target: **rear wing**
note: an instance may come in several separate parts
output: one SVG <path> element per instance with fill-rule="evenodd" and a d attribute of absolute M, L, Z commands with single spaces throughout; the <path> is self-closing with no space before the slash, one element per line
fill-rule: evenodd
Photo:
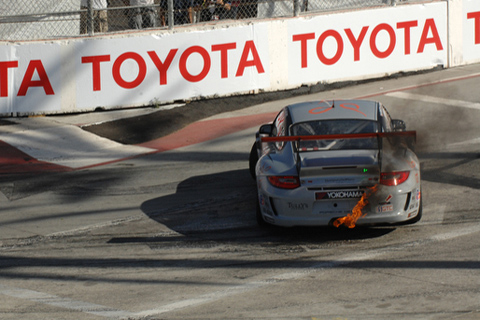
<path fill-rule="evenodd" d="M 376 138 L 374 137 L 383 138 L 413 138 L 413 142 L 416 142 L 416 131 L 403 131 L 401 132 L 393 132 L 371 133 L 340 134 L 326 135 L 318 135 L 296 136 L 290 136 L 268 137 L 262 137 L 260 142 L 287 142 L 298 141 L 321 140 L 332 140 L 349 139 Z"/>
<path fill-rule="evenodd" d="M 416 131 L 400 131 L 396 132 L 366 133 L 344 134 L 322 135 L 294 136 L 266 137 L 261 137 L 261 142 L 268 145 L 278 143 L 293 142 L 293 150 L 296 155 L 297 170 L 300 176 L 301 164 L 301 158 L 304 158 L 300 154 L 304 152 L 315 151 L 340 150 L 355 150 L 361 154 L 360 150 L 376 150 L 382 154 L 395 154 L 398 152 L 404 153 L 407 149 L 414 151 L 416 140 Z M 375 165 L 371 163 L 372 168 L 371 172 L 380 172 L 382 155 L 379 162 Z M 367 141 L 358 141 L 358 143 L 349 143 L 349 139 L 364 139 Z M 321 141 L 323 140 L 329 140 L 324 143 L 307 143 L 310 141 Z M 315 168 L 303 168 L 311 171 Z M 344 173 L 352 173 L 346 171 L 343 167 Z"/>

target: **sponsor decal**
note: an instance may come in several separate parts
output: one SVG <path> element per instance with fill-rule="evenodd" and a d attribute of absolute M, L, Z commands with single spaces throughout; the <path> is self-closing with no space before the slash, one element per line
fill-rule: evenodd
<path fill-rule="evenodd" d="M 376 210 L 378 212 L 376 213 L 392 212 L 393 210 L 393 205 L 380 205 L 382 206 L 378 206 Z"/>
<path fill-rule="evenodd" d="M 261 173 L 265 173 L 271 170 L 271 166 L 264 164 L 262 164 L 261 168 L 260 166 L 260 171 Z"/>
<path fill-rule="evenodd" d="M 312 184 L 313 182 L 313 180 L 301 180 L 301 183 L 302 185 L 307 184 Z"/>
<path fill-rule="evenodd" d="M 416 191 L 416 199 L 417 201 L 420 200 L 421 196 L 421 192 L 418 188 Z"/>
<path fill-rule="evenodd" d="M 419 212 L 416 211 L 412 212 L 408 214 L 408 218 L 410 218 L 415 217 L 418 213 Z"/>
<path fill-rule="evenodd" d="M 266 203 L 265 198 L 263 195 L 260 195 L 259 198 L 259 202 L 261 206 L 265 206 Z"/>
<path fill-rule="evenodd" d="M 288 202 L 288 208 L 294 210 L 301 210 L 308 209 L 309 207 L 307 203 L 300 203 Z"/>
<path fill-rule="evenodd" d="M 390 200 L 394 197 L 392 195 L 388 195 L 383 202 L 379 202 L 378 205 L 389 205 L 391 204 Z"/>
<path fill-rule="evenodd" d="M 320 200 L 343 199 L 352 199 L 361 198 L 365 192 L 363 191 L 365 190 L 357 190 L 353 191 L 342 191 L 322 192 L 318 192 L 314 195 L 316 200 Z"/>

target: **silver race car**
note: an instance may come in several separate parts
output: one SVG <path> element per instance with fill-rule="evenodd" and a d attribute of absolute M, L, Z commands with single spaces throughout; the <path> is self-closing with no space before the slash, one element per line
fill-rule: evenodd
<path fill-rule="evenodd" d="M 415 223 L 421 219 L 422 212 L 420 172 L 419 160 L 413 150 L 416 136 L 415 131 L 407 131 L 403 120 L 392 120 L 386 108 L 380 102 L 360 100 L 336 100 L 298 103 L 284 107 L 278 114 L 272 124 L 262 125 L 256 135 L 256 140 L 250 154 L 250 172 L 256 180 L 258 190 L 257 219 L 260 225 L 271 224 L 281 226 L 323 226 L 344 224 L 350 228 L 359 225 Z"/>

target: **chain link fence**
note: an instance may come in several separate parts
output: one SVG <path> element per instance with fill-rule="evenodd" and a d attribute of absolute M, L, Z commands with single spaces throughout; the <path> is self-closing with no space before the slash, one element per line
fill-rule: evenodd
<path fill-rule="evenodd" d="M 214 23 L 219 20 L 232 19 L 251 19 L 296 16 L 309 12 L 330 11 L 342 9 L 357 8 L 376 6 L 391 6 L 403 0 L 14 0 L 0 0 L 0 40 L 17 41 L 22 40 L 55 39 L 83 35 L 92 35 L 137 29 L 154 28 L 174 28 L 179 25 L 205 23 Z M 420 0 L 409 0 L 413 2 Z"/>

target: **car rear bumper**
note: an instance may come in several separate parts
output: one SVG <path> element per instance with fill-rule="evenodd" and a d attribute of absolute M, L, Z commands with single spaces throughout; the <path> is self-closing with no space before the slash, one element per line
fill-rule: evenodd
<path fill-rule="evenodd" d="M 350 199 L 314 201 L 312 196 L 305 197 L 303 192 L 293 193 L 289 193 L 290 197 L 286 197 L 285 194 L 280 197 L 274 197 L 274 194 L 264 193 L 259 189 L 259 197 L 260 211 L 263 218 L 266 222 L 275 225 L 288 227 L 299 226 L 327 226 L 332 225 L 335 220 L 352 214 L 353 209 L 358 203 L 360 199 Z M 360 225 L 399 224 L 415 218 L 420 210 L 420 190 L 418 186 L 410 190 L 399 190 L 395 188 L 379 187 L 379 189 L 367 199 L 368 203 L 361 211 L 361 216 L 355 224 Z"/>

